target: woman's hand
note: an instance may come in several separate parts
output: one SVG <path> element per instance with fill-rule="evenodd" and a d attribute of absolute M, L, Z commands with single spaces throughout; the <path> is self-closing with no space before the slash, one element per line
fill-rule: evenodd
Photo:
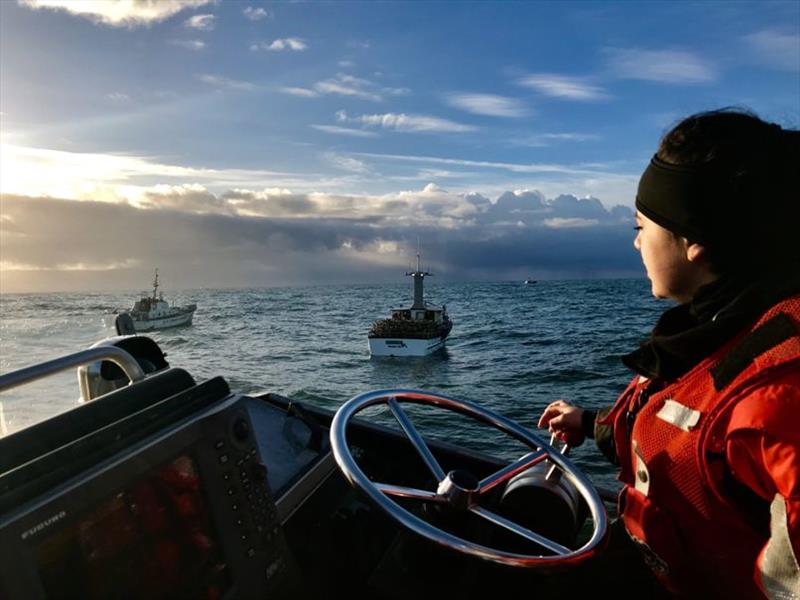
<path fill-rule="evenodd" d="M 585 438 L 582 425 L 582 420 L 584 409 L 572 405 L 568 402 L 564 400 L 556 400 L 547 406 L 540 418 L 537 426 L 541 428 L 547 427 L 549 431 L 557 436 L 564 442 L 573 447 L 581 445 Z"/>

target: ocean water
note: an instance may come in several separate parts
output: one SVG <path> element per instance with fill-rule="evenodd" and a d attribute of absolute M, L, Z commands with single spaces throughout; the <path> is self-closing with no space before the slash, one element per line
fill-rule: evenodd
<path fill-rule="evenodd" d="M 446 305 L 455 325 L 443 353 L 425 358 L 369 358 L 366 334 L 373 320 L 388 316 L 390 308 L 410 304 L 411 288 L 406 282 L 392 285 L 311 286 L 295 288 L 187 291 L 164 296 L 171 304 L 198 303 L 193 326 L 148 333 L 162 346 L 171 365 L 186 368 L 198 381 L 222 374 L 233 390 L 246 393 L 273 392 L 333 409 L 355 395 L 372 389 L 395 387 L 417 388 L 473 401 L 533 428 L 543 408 L 554 399 L 563 398 L 593 409 L 611 403 L 632 376 L 619 360 L 645 337 L 665 305 L 652 299 L 647 280 L 542 281 L 528 287 L 520 282 L 490 283 L 426 283 L 426 300 Z M 84 348 L 116 332 L 105 325 L 114 309 L 131 308 L 139 293 L 0 295 L 0 372 L 6 372 Z M 79 396 L 76 374 L 71 371 L 1 394 L 3 428 L 7 434 L 76 405 Z M 412 408 L 413 421 L 424 434 L 510 458 L 521 455 L 521 448 L 514 442 L 453 413 Z M 571 452 L 574 459 L 599 485 L 614 486 L 614 471 L 589 442 Z M 376 419 L 391 422 L 385 415 L 376 415 Z"/>

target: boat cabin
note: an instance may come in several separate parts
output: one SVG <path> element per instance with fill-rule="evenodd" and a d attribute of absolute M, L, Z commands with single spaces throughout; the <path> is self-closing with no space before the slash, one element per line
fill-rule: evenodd
<path fill-rule="evenodd" d="M 396 309 L 392 309 L 392 319 L 399 320 L 429 321 L 437 324 L 445 322 L 446 308 L 433 307 L 429 305 L 424 308 Z"/>

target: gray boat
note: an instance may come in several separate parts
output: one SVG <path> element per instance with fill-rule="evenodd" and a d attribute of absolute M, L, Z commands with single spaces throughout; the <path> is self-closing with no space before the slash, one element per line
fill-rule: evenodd
<path fill-rule="evenodd" d="M 197 307 L 195 303 L 184 306 L 171 307 L 168 302 L 164 300 L 163 293 L 158 291 L 158 269 L 156 269 L 153 285 L 153 291 L 151 296 L 143 295 L 141 299 L 135 302 L 134 307 L 123 314 L 129 314 L 136 332 L 143 332 L 180 326 L 191 325 L 194 313 Z"/>

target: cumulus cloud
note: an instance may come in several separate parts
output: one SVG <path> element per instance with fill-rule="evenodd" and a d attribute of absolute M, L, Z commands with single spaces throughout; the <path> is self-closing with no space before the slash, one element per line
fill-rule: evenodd
<path fill-rule="evenodd" d="M 608 99 L 609 95 L 603 88 L 590 83 L 582 78 L 553 74 L 540 74 L 527 75 L 518 79 L 517 83 L 522 86 L 530 88 L 548 96 L 578 101 L 596 101 Z"/>
<path fill-rule="evenodd" d="M 194 183 L 176 185 L 160 184 L 144 189 L 134 202 L 122 203 L 139 209 L 176 211 L 185 213 L 284 218 L 298 216 L 306 218 L 336 219 L 371 222 L 378 227 L 400 222 L 454 228 L 470 227 L 476 225 L 498 226 L 511 223 L 531 228 L 550 226 L 545 221 L 591 220 L 596 224 L 611 224 L 632 220 L 632 209 L 620 206 L 609 212 L 596 198 L 578 198 L 569 194 L 547 199 L 541 192 L 526 190 L 504 192 L 493 202 L 481 194 L 453 192 L 429 182 L 421 189 L 402 191 L 384 195 L 340 194 L 321 192 L 295 192 L 287 188 L 264 188 L 259 190 L 234 188 L 222 193 L 213 193 L 205 185 Z M 369 169 L 363 162 L 334 153 L 328 153 L 323 157 L 343 169 L 361 172 Z M 2 226 L 15 221 L 13 214 L 8 212 Z"/>
<path fill-rule="evenodd" d="M 93 22 L 117 27 L 133 27 L 163 21 L 184 10 L 200 7 L 211 3 L 215 0 L 96 0 L 86 1 L 64 0 L 18 0 L 21 5 L 36 9 L 48 9 L 65 11 L 92 20 Z"/>
<path fill-rule="evenodd" d="M 800 71 L 800 34 L 778 30 L 762 30 L 744 37 L 745 43 L 749 48 L 762 63 L 777 69 L 797 72 Z"/>
<path fill-rule="evenodd" d="M 613 74 L 620 78 L 640 80 L 668 84 L 699 84 L 712 82 L 717 79 L 716 69 L 708 62 L 686 51 L 672 50 L 617 49 L 607 49 L 609 59 L 608 64 Z"/>
<path fill-rule="evenodd" d="M 298 194 L 282 188 L 255 190 L 234 189 L 216 196 L 201 188 L 188 186 L 154 189 L 146 207 L 13 196 L 3 197 L 4 217 L 0 222 L 3 268 L 0 272 L 4 292 L 25 289 L 82 289 L 96 287 L 129 288 L 132 281 L 149 278 L 151 266 L 158 264 L 163 271 L 181 273 L 184 286 L 263 285 L 331 281 L 352 282 L 397 275 L 420 237 L 438 272 L 455 278 L 517 278 L 517 270 L 573 276 L 641 273 L 638 257 L 630 244 L 630 221 L 620 222 L 609 213 L 594 216 L 594 205 L 586 198 L 570 202 L 550 200 L 533 191 L 506 192 L 494 202 L 479 193 L 456 194 L 431 184 L 422 189 L 381 196 L 359 196 L 316 193 Z M 114 271 L 90 274 L 104 265 L 117 267 Z M 93 236 L 85 236 L 86 224 L 91 224 Z M 12 222 L 17 235 L 6 235 Z"/>
<path fill-rule="evenodd" d="M 476 131 L 476 127 L 433 116 L 423 115 L 411 115 L 391 113 L 364 115 L 349 117 L 345 111 L 339 111 L 336 118 L 341 122 L 359 123 L 366 126 L 375 127 L 403 132 L 435 132 L 456 133 Z"/>
<path fill-rule="evenodd" d="M 174 210 L 198 213 L 208 213 L 227 212 L 224 201 L 199 184 L 193 184 L 171 185 L 159 184 L 145 191 L 137 203 L 139 207 L 147 209 Z"/>
<path fill-rule="evenodd" d="M 530 113 L 526 106 L 520 100 L 492 94 L 468 93 L 454 93 L 446 96 L 446 102 L 450 105 L 463 110 L 476 114 L 501 117 L 520 117 L 525 116 Z"/>
<path fill-rule="evenodd" d="M 267 10 L 261 7 L 256 7 L 248 6 L 243 9 L 243 14 L 248 20 L 255 21 L 263 20 L 272 16 Z"/>
<path fill-rule="evenodd" d="M 212 14 L 201 14 L 199 15 L 195 15 L 187 19 L 184 23 L 185 27 L 202 31 L 210 31 L 214 30 L 216 17 Z"/>
<path fill-rule="evenodd" d="M 306 42 L 299 38 L 286 38 L 282 39 L 277 39 L 271 42 L 258 42 L 250 45 L 250 51 L 258 51 L 262 50 L 267 51 L 282 51 L 286 50 L 295 51 L 302 51 L 308 48 Z"/>

